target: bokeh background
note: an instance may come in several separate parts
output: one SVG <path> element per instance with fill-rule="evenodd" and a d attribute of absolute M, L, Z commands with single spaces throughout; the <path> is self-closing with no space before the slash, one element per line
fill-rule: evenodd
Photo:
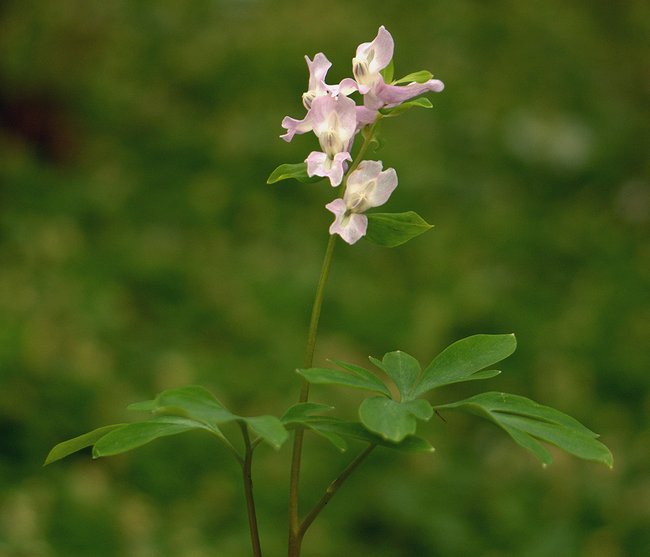
<path fill-rule="evenodd" d="M 83 453 L 44 469 L 40 466 L 51 445 L 101 425 L 136 419 L 124 406 L 167 388 L 196 382 L 207 386 L 238 414 L 280 413 L 296 399 L 307 319 L 331 217 L 322 207 L 337 194 L 326 185 L 264 184 L 277 164 L 302 160 L 316 141 L 303 135 L 289 145 L 278 139 L 283 115 L 302 116 L 300 97 L 308 79 L 303 55 L 324 51 L 333 62 L 331 83 L 349 75 L 354 50 L 384 23 L 396 39 L 396 75 L 427 68 L 447 84 L 430 111 L 415 111 L 384 124 L 383 162 L 398 169 L 401 184 L 386 210 L 416 210 L 437 228 L 395 251 L 362 242 L 352 247 L 339 243 L 326 299 L 316 361 L 332 356 L 357 362 L 399 347 L 426 362 L 453 340 L 479 332 L 516 332 L 520 347 L 491 382 L 447 387 L 434 400 L 450 401 L 485 390 L 513 391 L 567 411 L 601 434 L 617 458 L 614 471 L 554 452 L 556 463 L 545 469 L 491 425 L 456 413 L 426 425 L 424 433 L 438 449 L 433 456 L 403 456 L 380 450 L 329 506 L 307 536 L 304 556 L 447 557 L 644 557 L 650 554 L 650 206 L 648 120 L 650 8 L 647 2 L 599 0 L 424 0 L 379 4 L 371 1 L 203 0 L 181 1 L 3 0 L 0 5 L 0 557 L 160 557 L 247 556 L 249 548 L 238 468 L 225 452 L 198 433 L 166 439 L 124 456 L 95 462 Z M 255 478 L 262 534 L 269 555 L 283 555 L 289 444 L 277 453 L 259 449 Z M 308 505 L 349 457 L 309 437 L 303 504 Z M 314 400 L 335 400 L 341 415 L 352 417 L 361 395 L 332 388 L 314 389 Z"/>

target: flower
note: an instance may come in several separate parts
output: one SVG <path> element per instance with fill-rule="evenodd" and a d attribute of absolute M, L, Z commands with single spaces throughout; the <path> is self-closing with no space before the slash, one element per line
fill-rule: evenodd
<path fill-rule="evenodd" d="M 356 55 L 353 59 L 353 73 L 357 82 L 359 91 L 364 97 L 364 103 L 363 108 L 359 107 L 358 118 L 361 127 L 375 121 L 379 108 L 395 106 L 426 92 L 441 92 L 444 88 L 443 82 L 436 79 L 431 79 L 423 83 L 412 82 L 405 86 L 399 86 L 386 83 L 380 71 L 389 65 L 392 59 L 394 50 L 394 43 L 392 35 L 381 25 L 374 40 L 368 43 L 363 43 L 357 48 Z"/>
<path fill-rule="evenodd" d="M 356 56 L 352 59 L 353 67 L 353 73 L 361 93 L 366 94 L 380 80 L 384 82 L 380 72 L 388 66 L 393 57 L 394 43 L 392 36 L 382 25 L 378 31 L 377 35 L 373 41 L 359 45 L 356 51 Z"/>
<path fill-rule="evenodd" d="M 328 95 L 336 97 L 341 94 L 346 96 L 359 89 L 356 83 L 352 78 L 345 78 L 337 85 L 330 86 L 325 83 L 325 78 L 328 71 L 332 64 L 323 53 L 317 53 L 314 57 L 313 62 L 308 56 L 304 56 L 309 69 L 309 75 L 308 90 L 302 96 L 303 105 L 309 111 L 314 100 L 320 96 Z M 313 130 L 313 126 L 308 112 L 304 119 L 300 120 L 295 119 L 288 116 L 283 119 L 282 126 L 288 131 L 280 137 L 289 143 L 295 134 L 303 134 Z"/>
<path fill-rule="evenodd" d="M 348 177 L 346 189 L 343 198 L 337 199 L 326 205 L 327 209 L 335 215 L 335 219 L 329 229 L 330 234 L 338 234 L 349 244 L 353 244 L 366 234 L 368 222 L 367 217 L 363 214 L 367 209 L 383 205 L 388 199 L 397 186 L 398 181 L 396 171 L 392 168 L 382 171 L 382 161 L 363 161 Z"/>
<path fill-rule="evenodd" d="M 354 101 L 345 96 L 334 97 L 329 95 L 324 95 L 315 98 L 312 102 L 307 117 L 310 121 L 313 130 L 319 140 L 323 152 L 313 151 L 305 161 L 307 165 L 307 172 L 309 176 L 320 176 L 329 178 L 332 186 L 338 186 L 342 181 L 345 162 L 351 160 L 350 150 L 353 138 L 357 130 L 356 107 Z"/>

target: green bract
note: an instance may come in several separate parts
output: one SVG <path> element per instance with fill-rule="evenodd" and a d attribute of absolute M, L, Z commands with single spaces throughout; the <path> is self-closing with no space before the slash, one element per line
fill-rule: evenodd
<path fill-rule="evenodd" d="M 396 247 L 422 234 L 434 226 L 429 224 L 416 213 L 412 211 L 401 213 L 371 213 L 367 214 L 368 222 L 368 229 L 366 235 L 367 239 L 376 244 L 386 247 Z"/>
<path fill-rule="evenodd" d="M 267 184 L 277 183 L 276 182 L 293 178 L 303 183 L 314 183 L 322 180 L 323 178 L 319 176 L 314 176 L 310 177 L 307 173 L 307 166 L 305 162 L 300 163 L 288 163 L 279 165 L 269 176 L 267 180 Z"/>

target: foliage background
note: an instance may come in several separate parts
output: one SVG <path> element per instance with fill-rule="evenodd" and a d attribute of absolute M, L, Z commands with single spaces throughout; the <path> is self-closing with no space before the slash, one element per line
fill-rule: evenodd
<path fill-rule="evenodd" d="M 638 557 L 650 555 L 650 401 L 648 372 L 650 328 L 650 188 L 648 180 L 648 4 L 639 0 L 415 1 L 395 3 L 244 0 L 142 1 L 4 0 L 0 12 L 0 557 L 247 556 L 247 537 L 238 470 L 223 451 L 197 434 L 163 440 L 129 455 L 93 462 L 84 453 L 42 470 L 42 461 L 52 444 L 98 426 L 134 418 L 123 407 L 163 389 L 189 383 L 204 383 L 239 413 L 280 413 L 298 396 L 294 367 L 300 364 L 309 309 L 331 216 L 321 207 L 336 195 L 330 188 L 264 181 L 277 163 L 302 161 L 314 141 L 303 136 L 288 145 L 278 139 L 283 115 L 299 116 L 307 75 L 302 56 L 322 51 L 334 62 L 331 82 L 348 75 L 354 49 L 384 23 L 396 38 L 396 74 L 428 68 L 447 83 L 432 111 L 411 113 L 385 126 L 384 163 L 397 168 L 401 182 L 389 210 L 418 210 L 437 229 L 399 249 L 385 251 L 363 241 L 352 248 L 338 244 L 316 359 L 332 356 L 357 361 L 400 347 L 425 362 L 453 340 L 478 332 L 516 332 L 520 349 L 501 366 L 505 373 L 488 384 L 447 387 L 438 400 L 449 401 L 484 390 L 508 390 L 563 409 L 601 433 L 617 458 L 614 471 L 556 453 L 556 462 L 546 470 L 489 424 L 454 414 L 427 426 L 436 454 L 410 458 L 379 451 L 328 508 L 308 536 L 304 555 L 547 557 L 551 556 Z M 262 534 L 271 555 L 282 555 L 289 446 L 278 453 L 259 451 L 256 479 Z M 304 496 L 310 502 L 348 457 L 310 438 Z M 341 412 L 353 415 L 357 395 L 317 388 L 315 399 L 336 398 Z"/>

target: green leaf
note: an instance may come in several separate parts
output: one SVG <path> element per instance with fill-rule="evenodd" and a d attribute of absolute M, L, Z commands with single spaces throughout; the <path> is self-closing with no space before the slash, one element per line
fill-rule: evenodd
<path fill-rule="evenodd" d="M 384 79 L 385 84 L 386 83 L 391 83 L 392 80 L 394 76 L 394 64 L 392 58 L 389 63 L 385 68 L 380 71 L 380 73 Z"/>
<path fill-rule="evenodd" d="M 423 399 L 418 399 L 414 400 L 406 401 L 401 403 L 403 407 L 418 419 L 420 420 L 427 421 L 432 417 L 434 412 L 433 408 L 429 402 Z"/>
<path fill-rule="evenodd" d="M 410 392 L 418 378 L 421 372 L 421 366 L 415 358 L 404 352 L 399 350 L 385 354 L 381 362 L 375 358 L 371 358 L 372 362 L 386 373 L 395 383 L 401 395 L 402 399 L 407 399 Z"/>
<path fill-rule="evenodd" d="M 94 444 L 93 453 L 93 458 L 115 455 L 137 448 L 161 437 L 173 435 L 196 429 L 208 430 L 214 433 L 213 429 L 206 425 L 194 420 L 172 416 L 160 416 L 144 422 L 127 424 L 106 434 Z"/>
<path fill-rule="evenodd" d="M 113 424 L 115 425 L 104 426 L 69 440 L 60 443 L 53 447 L 47 456 L 43 465 L 46 466 L 67 456 L 82 449 L 92 446 L 100 439 L 110 432 L 123 427 L 128 424 Z"/>
<path fill-rule="evenodd" d="M 415 82 L 420 83 L 424 83 L 432 79 L 433 75 L 429 72 L 425 70 L 411 73 L 393 82 L 394 85 L 405 83 L 410 83 Z"/>
<path fill-rule="evenodd" d="M 613 457 L 610 451 L 604 444 L 597 440 L 599 436 L 571 417 L 553 408 L 541 405 L 525 397 L 497 392 L 488 392 L 458 402 L 437 406 L 435 410 L 450 409 L 459 409 L 489 419 L 498 425 L 511 436 L 516 443 L 530 451 L 545 465 L 552 463 L 551 454 L 538 442 L 540 440 L 554 445 L 577 457 L 603 463 L 611 468 L 613 464 Z"/>
<path fill-rule="evenodd" d="M 367 239 L 379 245 L 386 247 L 396 247 L 420 235 L 433 227 L 425 221 L 416 213 L 412 211 L 401 213 L 371 213 L 367 214 L 368 220 L 368 227 L 366 235 Z"/>
<path fill-rule="evenodd" d="M 384 117 L 394 117 L 398 116 L 414 107 L 428 108 L 432 108 L 433 106 L 430 100 L 425 97 L 421 97 L 416 99 L 402 103 L 394 107 L 389 108 L 385 108 L 379 109 L 380 114 Z"/>
<path fill-rule="evenodd" d="M 159 414 L 172 415 L 189 418 L 207 424 L 214 425 L 233 421 L 239 417 L 230 412 L 204 387 L 197 385 L 191 385 L 164 391 L 155 398 L 155 404 L 154 413 Z"/>
<path fill-rule="evenodd" d="M 406 437 L 415 433 L 417 426 L 416 418 L 428 420 L 434 412 L 428 402 L 424 400 L 412 401 L 402 403 L 383 397 L 372 397 L 363 401 L 359 408 L 359 416 L 362 424 L 369 430 L 392 442 L 400 442 Z"/>
<path fill-rule="evenodd" d="M 343 371 L 324 368 L 320 368 L 298 369 L 297 372 L 305 378 L 310 384 L 332 384 L 344 386 L 381 393 L 390 396 L 390 392 L 384 383 L 376 376 L 369 371 L 357 366 L 343 362 L 331 360 L 348 371 Z"/>
<path fill-rule="evenodd" d="M 284 424 L 297 423 L 301 423 L 306 419 L 310 417 L 315 413 L 320 412 L 326 412 L 331 410 L 335 407 L 323 404 L 307 402 L 303 403 L 298 403 L 290 406 L 280 419 Z"/>
<path fill-rule="evenodd" d="M 288 439 L 288 433 L 281 421 L 276 417 L 268 415 L 253 417 L 241 418 L 256 434 L 275 449 L 279 449 L 283 443 Z"/>
<path fill-rule="evenodd" d="M 361 423 L 349 421 L 331 417 L 319 417 L 310 422 L 310 427 L 321 434 L 325 432 L 343 437 L 374 444 L 408 453 L 412 453 L 433 452 L 434 449 L 428 441 L 418 436 L 407 436 L 401 442 L 397 443 L 387 440 L 367 430 Z"/>
<path fill-rule="evenodd" d="M 281 422 L 278 418 L 271 416 L 245 417 L 236 415 L 227 410 L 207 389 L 198 385 L 191 385 L 164 391 L 153 400 L 129 406 L 133 409 L 151 409 L 154 414 L 187 418 L 209 426 L 210 430 L 225 441 L 225 438 L 218 428 L 218 425 L 239 420 L 243 421 L 258 435 L 276 449 L 286 440 L 288 434 Z"/>
<path fill-rule="evenodd" d="M 157 405 L 156 401 L 154 398 L 153 400 L 149 400 L 132 403 L 127 406 L 127 410 L 135 411 L 139 411 L 152 412 L 156 409 Z"/>
<path fill-rule="evenodd" d="M 267 180 L 267 184 L 275 183 L 284 180 L 293 178 L 303 183 L 314 183 L 323 180 L 323 178 L 318 176 L 310 177 L 307 173 L 307 166 L 305 162 L 300 163 L 290 164 L 281 164 L 272 172 Z"/>
<path fill-rule="evenodd" d="M 488 335 L 481 334 L 468 337 L 458 341 L 449 346 L 434 359 L 424 371 L 420 382 L 415 389 L 412 397 L 418 397 L 435 388 L 445 385 L 461 382 L 493 377 L 501 372 L 494 370 L 489 370 L 477 373 L 484 368 L 502 360 L 514 352 L 516 348 L 516 340 L 514 334 Z"/>

